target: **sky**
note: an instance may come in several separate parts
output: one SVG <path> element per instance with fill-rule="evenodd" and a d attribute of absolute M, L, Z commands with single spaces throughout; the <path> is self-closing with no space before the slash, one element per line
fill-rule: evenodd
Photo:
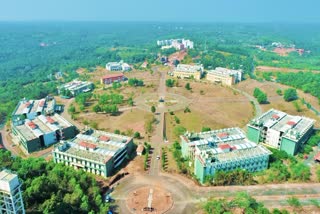
<path fill-rule="evenodd" d="M 149 21 L 178 22 L 293 22 L 305 23 L 312 22 L 320 22 L 320 0 L 0 0 L 0 21 Z"/>

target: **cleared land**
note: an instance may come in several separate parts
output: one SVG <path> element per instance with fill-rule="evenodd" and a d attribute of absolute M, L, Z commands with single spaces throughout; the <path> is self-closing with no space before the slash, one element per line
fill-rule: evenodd
<path fill-rule="evenodd" d="M 173 134 L 174 127 L 178 125 L 175 120 L 175 116 L 179 118 L 180 122 L 179 124 L 190 131 L 201 131 L 202 127 L 205 126 L 214 129 L 237 126 L 243 127 L 250 119 L 254 114 L 253 106 L 246 97 L 228 87 L 223 86 L 205 82 L 197 82 L 189 80 L 185 80 L 179 79 L 178 82 L 179 87 L 168 88 L 168 92 L 179 94 L 193 101 L 189 106 L 190 112 L 184 112 L 184 110 L 174 112 L 174 116 L 166 112 L 166 128 L 169 141 L 177 140 L 178 138 Z M 188 82 L 190 83 L 192 90 L 188 91 L 184 86 Z"/>
<path fill-rule="evenodd" d="M 299 115 L 308 117 L 312 118 L 316 120 L 316 127 L 320 127 L 319 117 L 315 113 L 310 110 L 304 105 L 303 106 L 299 100 L 298 102 L 301 107 L 301 112 L 297 111 L 292 102 L 288 102 L 284 101 L 283 96 L 278 95 L 276 92 L 277 89 L 281 89 L 283 91 L 290 87 L 278 83 L 272 82 L 260 82 L 255 80 L 249 79 L 238 84 L 235 87 L 246 92 L 252 95 L 255 88 L 259 88 L 267 94 L 269 103 L 267 104 L 262 104 L 261 106 L 264 112 L 270 110 L 268 109 L 274 108 L 279 110 L 284 111 L 289 114 L 295 115 Z M 315 109 L 319 110 L 320 106 L 317 98 L 309 94 L 306 94 L 301 91 L 297 90 L 299 98 L 303 98 L 312 105 Z"/>

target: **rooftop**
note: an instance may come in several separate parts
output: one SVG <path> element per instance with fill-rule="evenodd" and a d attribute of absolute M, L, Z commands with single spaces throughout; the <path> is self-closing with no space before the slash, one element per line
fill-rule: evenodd
<path fill-rule="evenodd" d="M 194 73 L 198 72 L 202 72 L 203 70 L 203 66 L 201 65 L 194 65 L 182 64 L 178 64 L 178 65 L 175 69 L 175 71 L 186 72 Z"/>
<path fill-rule="evenodd" d="M 257 118 L 251 121 L 251 125 L 256 127 L 260 127 L 262 126 L 275 130 L 285 133 L 283 136 L 294 140 L 298 140 L 306 131 L 310 129 L 310 127 L 316 122 L 312 119 L 300 116 L 293 116 L 288 114 L 284 112 L 273 109 L 270 109 L 270 110 L 264 113 L 264 114 Z"/>
<path fill-rule="evenodd" d="M 59 115 L 55 114 L 51 116 L 38 115 L 35 119 L 31 120 L 27 119 L 25 121 L 22 125 L 15 126 L 17 130 L 19 130 L 22 135 L 28 140 L 33 140 L 46 133 L 50 133 L 58 130 L 62 128 L 62 129 L 73 126 L 72 124 Z"/>
<path fill-rule="evenodd" d="M 3 181 L 9 182 L 17 177 L 17 175 L 12 173 L 7 170 L 4 170 L 0 172 L 0 180 Z"/>
<path fill-rule="evenodd" d="M 194 133 L 187 133 L 183 136 L 185 140 L 187 140 L 190 146 L 203 145 L 220 143 L 243 139 L 245 138 L 245 135 L 240 128 L 236 127 L 237 128 L 227 128 L 218 130 L 214 130 L 206 132 Z"/>
<path fill-rule="evenodd" d="M 127 144 L 132 138 L 124 136 L 106 132 L 96 130 L 91 133 L 85 134 L 78 134 L 75 138 L 70 141 L 62 142 L 55 146 L 54 151 L 58 152 L 62 152 L 71 155 L 76 156 L 81 158 L 85 158 L 96 162 L 105 164 L 110 158 L 119 153 L 125 148 Z"/>
<path fill-rule="evenodd" d="M 234 70 L 226 68 L 218 67 L 214 70 L 210 70 L 206 72 L 210 75 L 211 74 L 212 74 L 225 77 L 226 76 L 232 76 L 236 75 L 240 72 L 242 72 L 242 70 Z"/>
<path fill-rule="evenodd" d="M 125 76 L 121 73 L 116 73 L 114 74 L 108 74 L 102 77 L 102 79 L 105 79 L 118 77 L 122 77 Z"/>
<path fill-rule="evenodd" d="M 45 107 L 46 101 L 46 99 L 36 100 L 28 100 L 24 98 L 20 101 L 19 102 L 16 108 L 16 109 L 13 114 L 14 115 L 28 114 L 31 113 L 42 112 Z"/>
<path fill-rule="evenodd" d="M 83 87 L 86 87 L 92 84 L 92 82 L 84 81 L 74 80 L 61 86 L 59 87 L 61 88 L 65 88 L 63 89 L 69 90 L 71 91 L 76 90 Z"/>
<path fill-rule="evenodd" d="M 252 142 L 247 139 L 242 139 L 240 140 L 231 141 L 226 144 L 206 145 L 200 145 L 196 147 L 196 154 L 202 162 L 208 165 L 213 164 L 230 162 L 231 161 L 241 161 L 250 158 L 269 155 L 272 153 L 264 147 L 256 144 Z"/>

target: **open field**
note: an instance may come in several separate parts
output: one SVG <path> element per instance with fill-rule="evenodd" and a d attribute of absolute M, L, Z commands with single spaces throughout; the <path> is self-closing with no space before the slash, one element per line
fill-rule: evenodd
<path fill-rule="evenodd" d="M 88 122 L 93 121 L 97 123 L 99 129 L 112 132 L 117 129 L 121 130 L 119 131 L 124 131 L 133 130 L 133 133 L 137 131 L 141 133 L 141 135 L 144 135 L 145 131 L 144 127 L 145 121 L 151 118 L 152 114 L 142 110 L 138 109 L 133 109 L 125 111 L 121 112 L 119 115 L 114 116 L 106 114 L 98 113 L 99 114 L 93 113 L 80 113 L 78 116 L 78 120 L 82 121 L 87 120 Z"/>
<path fill-rule="evenodd" d="M 205 126 L 214 129 L 237 126 L 242 127 L 251 119 L 254 114 L 254 111 L 252 106 L 248 99 L 244 96 L 228 87 L 212 84 L 205 82 L 197 82 L 186 80 L 178 79 L 179 87 L 168 88 L 169 93 L 174 93 L 182 95 L 193 101 L 189 106 L 191 112 L 186 113 L 182 110 L 174 113 L 180 120 L 180 124 L 190 131 L 201 131 L 202 127 Z M 177 125 L 174 119 L 174 114 L 173 116 L 168 113 L 166 115 L 166 124 L 167 136 L 170 141 L 177 140 L 177 138 L 173 133 L 173 128 Z M 192 92 L 185 89 L 184 85 L 189 81 L 192 89 Z"/>
<path fill-rule="evenodd" d="M 269 103 L 261 105 L 263 111 L 267 111 L 272 108 L 274 108 L 285 112 L 289 114 L 295 115 L 299 115 L 308 117 L 312 118 L 316 120 L 316 127 L 319 127 L 320 125 L 319 117 L 315 115 L 315 113 L 310 110 L 305 106 L 301 104 L 302 112 L 297 112 L 292 102 L 288 102 L 284 101 L 283 97 L 278 95 L 276 92 L 277 89 L 281 89 L 282 91 L 290 87 L 278 83 L 272 82 L 259 82 L 255 80 L 250 79 L 240 83 L 235 87 L 246 92 L 252 95 L 255 88 L 259 88 L 267 94 Z M 320 106 L 317 98 L 310 95 L 311 94 L 306 94 L 298 90 L 297 89 L 299 98 L 303 98 L 317 109 L 319 110 Z"/>

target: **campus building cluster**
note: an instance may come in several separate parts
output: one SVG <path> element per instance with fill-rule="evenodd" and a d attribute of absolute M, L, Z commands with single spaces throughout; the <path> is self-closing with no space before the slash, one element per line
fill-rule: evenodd
<path fill-rule="evenodd" d="M 101 80 L 101 84 L 112 84 L 114 82 L 120 82 L 125 81 L 126 78 L 125 77 L 122 73 L 117 73 L 113 74 L 108 74 L 102 77 Z"/>
<path fill-rule="evenodd" d="M 23 99 L 19 102 L 12 115 L 12 133 L 13 141 L 20 145 L 23 151 L 27 153 L 31 153 L 40 150 L 53 144 L 64 138 L 73 138 L 76 132 L 76 128 L 69 122 L 58 114 L 55 113 L 55 99 L 51 97 L 47 97 L 39 100 L 31 100 Z"/>
<path fill-rule="evenodd" d="M 200 80 L 203 74 L 204 70 L 204 69 L 202 65 L 192 65 L 182 64 L 178 64 L 176 68 L 174 69 L 173 73 L 172 73 L 174 77 L 181 78 L 181 79 L 186 78 L 193 78 L 197 80 Z"/>
<path fill-rule="evenodd" d="M 194 162 L 194 173 L 202 184 L 205 180 L 206 176 L 213 176 L 218 171 L 229 171 L 237 169 L 245 169 L 252 172 L 266 169 L 268 165 L 269 156 L 271 152 L 261 145 L 259 145 L 247 139 L 242 131 L 238 128 L 226 128 L 228 129 L 223 129 L 206 132 L 196 133 L 187 133 L 181 137 L 181 144 L 183 157 L 188 158 Z"/>
<path fill-rule="evenodd" d="M 114 169 L 121 165 L 125 158 L 133 152 L 134 148 L 133 139 L 129 137 L 124 136 L 106 132 L 94 130 L 88 130 L 87 132 L 82 134 L 78 134 L 74 139 L 67 141 L 62 141 L 56 145 L 53 151 L 53 158 L 56 163 L 63 163 L 76 169 L 82 169 L 88 172 L 104 176 L 109 176 L 113 174 Z"/>
<path fill-rule="evenodd" d="M 22 195 L 21 188 L 21 184 L 19 180 L 17 175 L 7 170 L 4 170 L 0 172 L 0 213 L 3 214 L 25 214 L 25 212 Z"/>
<path fill-rule="evenodd" d="M 249 139 L 254 142 L 259 143 L 263 143 L 269 146 L 286 152 L 291 155 L 295 155 L 301 147 L 309 138 L 312 134 L 315 121 L 312 119 L 300 116 L 293 116 L 281 111 L 271 109 L 259 117 L 252 120 L 247 126 L 247 134 Z"/>
<path fill-rule="evenodd" d="M 206 79 L 209 81 L 216 83 L 221 83 L 221 84 L 230 86 L 235 84 L 241 81 L 242 79 L 242 70 L 235 70 L 219 67 L 218 67 L 214 70 L 208 70 L 206 75 Z"/>
<path fill-rule="evenodd" d="M 93 88 L 93 84 L 92 82 L 84 81 L 74 80 L 70 82 L 63 85 L 59 87 L 58 88 L 58 93 L 62 95 L 67 94 L 74 96 L 76 96 L 79 94 L 88 92 L 92 90 Z"/>
<path fill-rule="evenodd" d="M 122 61 L 118 62 L 110 62 L 106 64 L 106 69 L 110 71 L 129 71 L 131 70 L 131 66 L 129 64 L 125 63 Z"/>
<path fill-rule="evenodd" d="M 194 47 L 194 42 L 190 40 L 182 39 L 170 39 L 168 40 L 158 40 L 157 43 L 158 46 L 161 46 L 161 49 L 165 49 L 174 48 L 177 50 L 189 49 L 193 49 Z"/>

